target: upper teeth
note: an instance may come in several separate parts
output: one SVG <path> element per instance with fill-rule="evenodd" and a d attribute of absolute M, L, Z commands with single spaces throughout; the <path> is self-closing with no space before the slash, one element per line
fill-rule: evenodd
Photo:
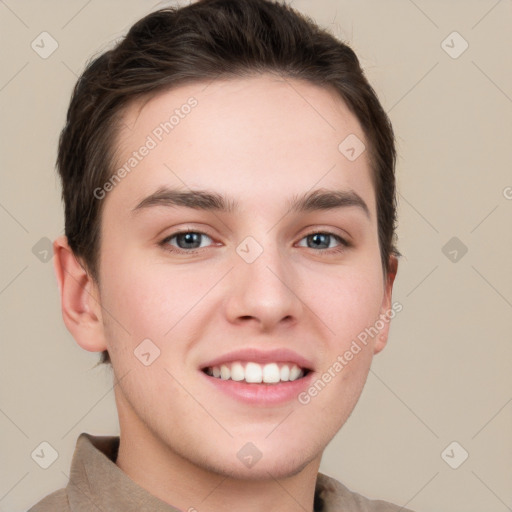
<path fill-rule="evenodd" d="M 247 362 L 244 367 L 243 363 L 237 361 L 207 368 L 206 373 L 212 376 L 223 380 L 244 381 L 251 383 L 277 383 L 283 381 L 293 381 L 304 376 L 304 371 L 295 364 L 291 363 L 270 363 L 263 365 L 253 362 Z"/>

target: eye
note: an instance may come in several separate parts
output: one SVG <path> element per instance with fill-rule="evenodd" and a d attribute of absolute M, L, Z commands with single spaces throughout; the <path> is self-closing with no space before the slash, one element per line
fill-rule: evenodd
<path fill-rule="evenodd" d="M 203 245 L 204 237 L 212 241 L 212 238 L 203 232 L 186 230 L 173 233 L 162 240 L 159 244 L 166 250 L 170 252 L 194 254 L 200 249 L 208 246 L 208 244 Z M 333 253 L 337 253 L 345 250 L 351 245 L 347 241 L 338 235 L 330 232 L 313 232 L 300 239 L 306 241 L 306 247 L 313 249 L 321 249 L 320 252 Z M 338 243 L 338 247 L 330 245 L 333 241 Z M 300 243 L 299 246 L 305 246 Z"/>
<path fill-rule="evenodd" d="M 322 249 L 326 252 L 333 252 L 335 253 L 344 251 L 348 247 L 351 245 L 344 239 L 338 235 L 333 233 L 327 232 L 312 232 L 304 237 L 302 240 L 306 240 L 307 247 L 315 249 Z M 330 242 L 337 241 L 340 245 L 334 248 L 330 247 Z"/>
<path fill-rule="evenodd" d="M 201 243 L 203 237 L 207 238 L 211 241 L 212 239 L 204 233 L 196 231 L 188 231 L 184 230 L 173 233 L 160 242 L 160 245 L 165 249 L 172 252 L 178 252 L 195 253 L 197 249 L 204 247 Z"/>

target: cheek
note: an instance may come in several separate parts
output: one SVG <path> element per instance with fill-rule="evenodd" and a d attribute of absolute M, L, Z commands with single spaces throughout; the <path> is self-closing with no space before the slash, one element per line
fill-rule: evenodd
<path fill-rule="evenodd" d="M 171 326 L 172 319 L 171 314 L 179 303 L 179 292 L 183 290 L 180 283 L 170 279 L 163 273 L 163 269 L 159 269 L 138 251 L 112 242 L 104 249 L 103 254 L 101 273 L 101 288 L 102 304 L 112 317 L 125 327 L 135 340 L 141 337 L 161 337 Z M 110 237 L 110 241 L 115 242 L 114 237 Z M 118 246 L 123 248 L 118 251 Z"/>
<path fill-rule="evenodd" d="M 304 275 L 304 282 L 308 283 L 304 291 L 305 297 L 309 296 L 311 308 L 318 316 L 326 328 L 329 339 L 334 340 L 340 349 L 367 327 L 373 324 L 378 317 L 383 297 L 383 283 L 381 273 L 373 267 L 367 266 L 357 271 L 353 269 L 343 268 L 338 272 L 323 276 L 317 275 Z M 305 290 L 309 290 L 309 295 Z"/>

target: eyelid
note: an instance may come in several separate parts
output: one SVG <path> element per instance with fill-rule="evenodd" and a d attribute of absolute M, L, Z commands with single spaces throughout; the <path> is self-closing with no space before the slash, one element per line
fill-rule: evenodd
<path fill-rule="evenodd" d="M 304 229 L 308 229 L 308 230 L 302 237 L 308 236 L 313 234 L 320 233 L 329 234 L 335 237 L 337 237 L 345 241 L 347 245 L 352 245 L 352 236 L 346 231 L 340 228 L 336 228 L 327 226 L 317 225 L 313 225 L 309 231 L 308 227 Z"/>
<path fill-rule="evenodd" d="M 213 234 L 209 232 L 208 228 L 202 227 L 198 228 L 197 226 L 187 225 L 179 227 L 174 227 L 163 230 L 164 232 L 169 230 L 169 234 L 165 236 L 162 240 L 163 241 L 182 233 L 188 233 L 190 232 L 203 234 L 209 236 L 210 238 L 214 238 Z M 160 240 L 162 235 L 159 235 Z"/>

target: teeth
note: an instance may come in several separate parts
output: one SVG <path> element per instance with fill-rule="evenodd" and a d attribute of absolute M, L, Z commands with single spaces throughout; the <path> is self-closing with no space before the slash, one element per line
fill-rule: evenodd
<path fill-rule="evenodd" d="M 235 381 L 240 381 L 244 380 L 245 376 L 244 369 L 242 365 L 238 362 L 234 363 L 231 368 L 231 379 Z"/>
<path fill-rule="evenodd" d="M 245 370 L 245 378 L 246 382 L 251 383 L 262 383 L 262 370 L 261 365 L 255 363 L 251 363 L 247 363 Z"/>
<path fill-rule="evenodd" d="M 225 365 L 221 365 L 220 370 L 220 377 L 222 380 L 226 380 L 230 379 L 230 369 Z"/>
<path fill-rule="evenodd" d="M 300 368 L 298 366 L 294 365 L 290 370 L 290 374 L 289 379 L 291 381 L 293 381 L 300 377 L 301 372 Z"/>
<path fill-rule="evenodd" d="M 294 381 L 304 376 L 304 371 L 295 364 L 286 364 L 270 363 L 263 365 L 252 362 L 245 363 L 245 369 L 243 365 L 240 361 L 231 363 L 224 364 L 206 369 L 206 373 L 211 376 L 224 380 L 243 381 L 250 383 L 260 383 L 275 384 L 281 382 Z"/>
<path fill-rule="evenodd" d="M 263 382 L 268 383 L 276 383 L 280 381 L 280 371 L 278 365 L 275 363 L 266 364 L 263 368 Z"/>

